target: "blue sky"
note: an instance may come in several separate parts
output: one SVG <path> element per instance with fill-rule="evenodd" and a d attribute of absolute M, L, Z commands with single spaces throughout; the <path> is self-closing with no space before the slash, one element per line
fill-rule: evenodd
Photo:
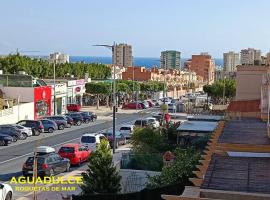
<path fill-rule="evenodd" d="M 188 58 L 193 54 L 197 54 L 201 52 L 208 52 L 217 58 L 221 58 L 224 51 L 232 50 L 239 51 L 243 48 L 252 47 L 260 49 L 264 52 L 270 51 L 270 14 L 269 10 L 270 0 L 152 0 L 48 0 L 44 1 L 30 0 L 7 0 L 1 2 L 0 13 L 1 24 L 0 33 L 0 54 L 5 54 L 17 50 L 36 50 L 41 52 L 37 54 L 46 55 L 54 51 L 64 52 L 73 55 L 98 56 L 110 56 L 109 50 L 91 46 L 95 44 L 112 44 L 114 40 L 119 43 L 124 42 L 133 45 L 134 56 L 141 57 L 159 57 L 161 50 L 174 49 L 182 52 L 182 57 Z"/>

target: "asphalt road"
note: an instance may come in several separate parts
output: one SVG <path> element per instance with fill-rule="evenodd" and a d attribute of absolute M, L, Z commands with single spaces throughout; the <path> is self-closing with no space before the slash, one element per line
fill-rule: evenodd
<path fill-rule="evenodd" d="M 41 145 L 51 146 L 57 149 L 63 144 L 71 142 L 78 142 L 80 137 L 85 133 L 99 132 L 99 131 L 113 127 L 112 126 L 112 119 L 105 122 L 90 124 L 86 126 L 82 127 L 75 127 L 71 130 L 65 129 L 68 130 L 62 133 L 54 135 L 54 134 L 44 138 L 41 136 L 42 139 L 38 142 L 34 140 L 26 141 L 23 143 L 16 145 L 16 142 L 14 145 L 6 147 L 0 147 L 0 181 L 5 182 L 9 181 L 13 176 L 17 177 L 21 175 L 22 166 L 25 161 L 27 157 L 33 155 L 33 150 L 38 143 L 39 147 Z M 117 114 L 116 117 L 117 118 L 116 123 L 117 126 L 127 123 L 131 123 L 138 118 L 145 117 L 149 116 L 151 112 L 154 112 L 154 110 L 150 111 L 145 111 L 145 114 L 136 113 L 130 114 Z"/>

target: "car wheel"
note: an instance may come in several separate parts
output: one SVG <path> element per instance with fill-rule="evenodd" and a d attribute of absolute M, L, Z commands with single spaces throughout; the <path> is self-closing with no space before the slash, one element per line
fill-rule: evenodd
<path fill-rule="evenodd" d="M 17 137 L 16 136 L 12 136 L 13 140 L 11 141 L 16 142 L 17 142 Z"/>
<path fill-rule="evenodd" d="M 58 127 L 59 130 L 62 130 L 66 127 L 62 124 L 60 124 Z"/>
<path fill-rule="evenodd" d="M 4 146 L 5 145 L 5 141 L 0 140 L 0 146 Z"/>
<path fill-rule="evenodd" d="M 51 133 L 55 132 L 54 131 L 54 130 L 51 126 L 49 129 L 48 127 L 48 132 Z"/>
<path fill-rule="evenodd" d="M 26 133 L 22 133 L 22 137 L 23 135 L 22 140 L 23 140 L 27 139 L 28 135 Z"/>
<path fill-rule="evenodd" d="M 71 124 L 67 124 L 67 128 L 71 128 L 72 125 Z"/>
<path fill-rule="evenodd" d="M 5 200 L 12 200 L 12 192 L 8 192 L 5 198 Z"/>
<path fill-rule="evenodd" d="M 39 136 L 40 135 L 40 131 L 36 130 L 34 130 L 34 134 L 35 136 Z"/>
<path fill-rule="evenodd" d="M 66 172 L 69 172 L 70 170 L 70 163 L 67 163 L 66 170 Z"/>
<path fill-rule="evenodd" d="M 87 119 L 86 118 L 85 123 L 89 124 L 87 123 L 90 123 L 90 121 L 91 120 Z"/>
<path fill-rule="evenodd" d="M 79 126 L 81 125 L 81 121 L 77 121 L 76 125 Z"/>

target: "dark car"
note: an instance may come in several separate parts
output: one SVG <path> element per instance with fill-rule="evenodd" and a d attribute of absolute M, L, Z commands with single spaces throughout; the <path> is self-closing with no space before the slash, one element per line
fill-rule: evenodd
<path fill-rule="evenodd" d="M 54 121 L 56 123 L 59 130 L 62 130 L 66 127 L 68 127 L 67 119 L 65 117 L 61 116 L 52 116 L 44 118 L 47 119 Z"/>
<path fill-rule="evenodd" d="M 22 135 L 21 131 L 16 128 L 13 127 L 9 125 L 1 125 L 0 128 L 0 133 L 6 135 L 11 136 L 13 138 L 13 142 L 15 142 L 20 139 L 26 139 L 27 137 L 26 135 L 26 137 Z"/>
<path fill-rule="evenodd" d="M 4 134 L 0 134 L 0 146 L 6 146 L 10 143 L 12 142 L 13 138 L 10 136 Z"/>
<path fill-rule="evenodd" d="M 67 121 L 68 127 L 72 127 L 70 126 L 74 125 L 74 123 L 73 119 L 69 116 L 65 115 L 62 116 L 65 117 Z"/>
<path fill-rule="evenodd" d="M 51 176 L 70 170 L 70 162 L 68 159 L 60 157 L 57 153 L 53 152 L 55 153 L 37 154 L 37 175 L 42 177 L 47 176 Z M 34 157 L 28 157 L 28 158 L 24 164 L 22 169 L 23 175 L 24 176 L 31 176 L 33 175 L 33 171 Z"/>
<path fill-rule="evenodd" d="M 136 120 L 134 124 L 136 127 L 146 127 L 150 126 L 149 122 L 147 120 L 139 119 L 140 120 Z"/>
<path fill-rule="evenodd" d="M 126 138 L 123 133 L 122 133 L 119 131 L 115 131 L 116 144 L 116 148 L 118 148 L 119 145 L 123 145 L 126 144 Z M 111 130 L 107 131 L 101 133 L 107 138 L 109 142 L 111 147 L 113 147 L 114 138 L 113 135 L 113 131 Z"/>
<path fill-rule="evenodd" d="M 75 125 L 80 126 L 81 124 L 84 120 L 83 121 L 83 116 L 79 113 L 74 113 L 70 112 L 72 113 L 68 113 L 64 115 L 71 117 L 73 120 Z"/>
<path fill-rule="evenodd" d="M 97 120 L 97 116 L 96 113 L 89 111 L 91 112 L 82 112 L 80 113 L 84 113 L 90 116 L 91 116 L 91 121 L 96 121 Z"/>
<path fill-rule="evenodd" d="M 82 115 L 83 119 L 84 124 L 85 123 L 90 123 L 88 122 L 93 121 L 92 116 L 87 113 L 89 112 L 77 112 Z"/>
<path fill-rule="evenodd" d="M 58 127 L 57 124 L 53 121 L 48 119 L 42 119 L 40 120 L 44 128 L 44 132 L 46 132 L 53 133 L 56 129 L 57 131 Z"/>
<path fill-rule="evenodd" d="M 36 136 L 40 135 L 40 133 L 44 132 L 44 128 L 41 122 L 37 120 L 22 120 L 18 122 L 17 123 L 17 124 L 22 125 L 22 126 L 31 128 L 34 136 Z"/>

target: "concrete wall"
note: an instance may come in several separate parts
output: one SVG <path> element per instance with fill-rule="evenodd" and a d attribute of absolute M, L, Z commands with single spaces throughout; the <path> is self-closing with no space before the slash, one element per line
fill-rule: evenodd
<path fill-rule="evenodd" d="M 20 102 L 33 102 L 34 100 L 34 88 L 14 87 L 0 87 L 0 88 L 3 92 L 4 93 L 4 97 L 17 99 L 20 98 Z"/>
<path fill-rule="evenodd" d="M 4 110 L 0 112 L 0 125 L 5 124 L 13 124 L 19 121 L 19 120 L 28 119 L 34 119 L 34 103 L 32 102 L 28 103 L 26 103 L 14 106 L 12 108 Z"/>
<path fill-rule="evenodd" d="M 122 190 L 123 193 L 136 192 L 141 190 L 145 188 L 149 175 L 150 177 L 161 174 L 159 173 L 161 172 L 149 171 L 138 170 L 124 169 L 120 169 L 120 171 L 119 172 L 122 178 L 121 180 Z"/>

